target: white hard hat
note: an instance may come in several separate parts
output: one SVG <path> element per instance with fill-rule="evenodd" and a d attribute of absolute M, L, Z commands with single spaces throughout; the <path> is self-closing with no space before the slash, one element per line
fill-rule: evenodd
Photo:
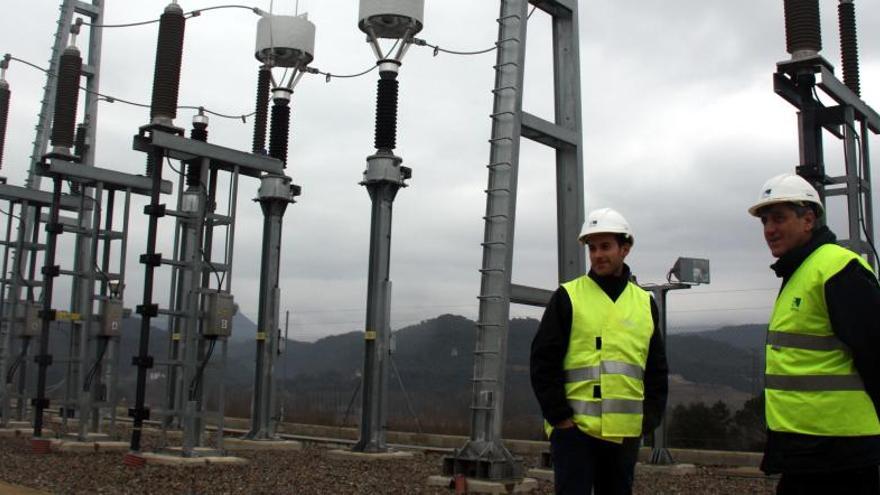
<path fill-rule="evenodd" d="M 762 188 L 757 202 L 747 210 L 751 215 L 756 216 L 759 209 L 768 205 L 780 203 L 812 204 L 818 206 L 817 216 L 821 216 L 824 209 L 816 189 L 803 178 L 794 174 L 787 173 L 775 176 L 768 180 Z"/>
<path fill-rule="evenodd" d="M 634 242 L 634 237 L 632 231 L 628 222 L 620 213 L 613 209 L 609 208 L 600 208 L 589 213 L 587 220 L 584 224 L 578 237 L 579 242 L 586 243 L 586 238 L 590 235 L 602 233 L 621 234 L 625 235 L 632 242 Z"/>

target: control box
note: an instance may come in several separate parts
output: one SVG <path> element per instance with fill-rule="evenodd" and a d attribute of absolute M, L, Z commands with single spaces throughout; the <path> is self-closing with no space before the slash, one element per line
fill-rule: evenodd
<path fill-rule="evenodd" d="M 108 299 L 100 301 L 99 310 L 99 324 L 95 330 L 95 335 L 105 337 L 116 337 L 121 335 L 122 322 L 124 310 L 122 301 L 118 299 Z"/>
<path fill-rule="evenodd" d="M 39 337 L 42 329 L 42 321 L 40 316 L 41 304 L 34 302 L 22 302 L 17 306 L 16 311 L 18 313 L 17 324 L 17 330 L 16 335 L 20 337 Z"/>
<path fill-rule="evenodd" d="M 233 317 L 236 310 L 233 295 L 226 293 L 210 293 L 206 295 L 206 312 L 202 327 L 202 335 L 206 337 L 229 337 L 232 332 Z"/>

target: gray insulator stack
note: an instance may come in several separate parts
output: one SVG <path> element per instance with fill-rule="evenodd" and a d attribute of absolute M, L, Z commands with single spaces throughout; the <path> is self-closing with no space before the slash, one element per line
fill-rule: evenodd
<path fill-rule="evenodd" d="M 0 80 L 0 168 L 2 168 L 4 147 L 5 147 L 5 137 L 8 119 L 9 103 L 11 94 L 8 83 L 4 80 Z"/>
<path fill-rule="evenodd" d="M 151 109 L 151 119 L 153 124 L 157 124 L 171 126 L 173 120 L 176 116 L 184 39 L 185 21 L 183 10 L 179 5 L 172 3 L 166 7 L 160 19 L 159 30 L 156 53 Z"/>
<path fill-rule="evenodd" d="M 375 119 L 375 134 L 374 145 L 377 150 L 392 151 L 396 146 L 397 117 L 398 109 L 399 83 L 396 78 L 397 72 L 383 71 L 378 82 L 376 114 Z"/>
<path fill-rule="evenodd" d="M 272 108 L 269 152 L 269 156 L 277 159 L 283 162 L 286 169 L 289 139 L 290 117 L 290 98 L 282 98 L 276 97 Z"/>
<path fill-rule="evenodd" d="M 819 0 L 784 0 L 784 8 L 787 51 L 795 59 L 818 54 L 822 48 L 819 4 Z"/>
<path fill-rule="evenodd" d="M 268 66 L 264 66 L 259 69 L 257 88 L 253 138 L 252 148 L 252 152 L 256 154 L 265 154 L 265 149 L 268 116 L 270 83 L 271 75 L 271 70 Z"/>
<path fill-rule="evenodd" d="M 200 185 L 201 165 L 201 160 L 196 159 L 187 164 L 187 171 L 186 182 L 187 186 L 195 187 Z M 190 134 L 190 138 L 198 141 L 207 142 L 208 136 L 208 123 L 206 118 L 204 121 L 199 121 L 193 122 L 193 127 Z"/>
<path fill-rule="evenodd" d="M 860 83 L 857 34 L 854 4 L 852 0 L 841 0 L 838 6 L 838 10 L 843 78 L 845 85 L 851 89 L 855 94 L 860 96 Z"/>
<path fill-rule="evenodd" d="M 75 139 L 76 118 L 82 65 L 82 60 L 79 50 L 72 46 L 65 49 L 60 59 L 57 87 L 51 136 L 51 144 L 55 147 L 70 149 L 74 147 Z"/>

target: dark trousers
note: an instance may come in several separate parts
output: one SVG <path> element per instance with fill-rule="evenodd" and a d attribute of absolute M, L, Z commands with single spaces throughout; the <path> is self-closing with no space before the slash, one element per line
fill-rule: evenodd
<path fill-rule="evenodd" d="M 638 454 L 639 438 L 630 438 L 619 444 L 605 441 L 589 436 L 576 427 L 562 429 L 554 429 L 550 438 L 551 452 L 553 463 L 556 495 L 631 495 L 634 476 L 634 469 Z"/>
<path fill-rule="evenodd" d="M 860 468 L 851 470 L 828 473 L 806 474 L 793 474 L 783 473 L 777 486 L 777 495 L 820 495 L 835 494 L 858 495 L 880 495 L 880 473 L 877 466 L 866 468 Z"/>

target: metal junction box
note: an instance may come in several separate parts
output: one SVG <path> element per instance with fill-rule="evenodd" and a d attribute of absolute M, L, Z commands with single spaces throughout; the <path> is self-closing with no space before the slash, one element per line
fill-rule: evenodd
<path fill-rule="evenodd" d="M 41 305 L 34 302 L 24 302 L 17 306 L 17 313 L 19 313 L 17 320 L 17 330 L 16 335 L 20 337 L 39 337 L 42 329 L 42 322 L 40 315 Z"/>
<path fill-rule="evenodd" d="M 227 293 L 210 293 L 206 295 L 206 313 L 202 328 L 202 335 L 206 337 L 230 337 L 232 330 L 232 321 L 235 311 L 234 299 L 232 295 Z"/>
<path fill-rule="evenodd" d="M 116 337 L 121 335 L 122 322 L 124 310 L 122 301 L 118 299 L 110 299 L 100 301 L 99 311 L 100 323 L 96 329 L 95 334 L 99 336 L 110 337 Z"/>

